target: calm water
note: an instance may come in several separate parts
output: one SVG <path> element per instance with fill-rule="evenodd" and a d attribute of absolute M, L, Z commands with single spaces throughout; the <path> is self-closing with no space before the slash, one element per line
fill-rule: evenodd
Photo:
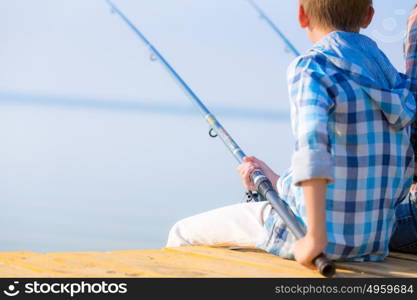
<path fill-rule="evenodd" d="M 197 115 L 184 116 L 132 113 L 114 113 L 105 111 L 53 108 L 30 106 L 2 106 L 0 110 L 0 191 L 2 206 L 0 212 L 1 240 L 0 251 L 30 250 L 43 252 L 50 251 L 76 251 L 157 248 L 163 247 L 170 227 L 176 220 L 196 213 L 241 201 L 243 190 L 236 172 L 236 162 L 220 141 L 208 138 L 206 122 Z M 238 120 L 218 117 L 247 153 L 255 154 L 270 163 L 280 172 L 288 166 L 292 144 L 289 122 L 253 121 Z"/>

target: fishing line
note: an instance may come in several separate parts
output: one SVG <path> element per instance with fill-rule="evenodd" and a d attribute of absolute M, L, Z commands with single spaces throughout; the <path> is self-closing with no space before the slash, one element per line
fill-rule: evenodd
<path fill-rule="evenodd" d="M 282 39 L 286 46 L 286 50 L 290 51 L 295 57 L 300 56 L 300 53 L 290 41 L 286 36 L 264 11 L 258 6 L 254 0 L 247 0 L 250 5 L 259 13 L 261 19 L 263 19 L 274 31 L 274 32 L 278 34 L 281 39 Z"/>

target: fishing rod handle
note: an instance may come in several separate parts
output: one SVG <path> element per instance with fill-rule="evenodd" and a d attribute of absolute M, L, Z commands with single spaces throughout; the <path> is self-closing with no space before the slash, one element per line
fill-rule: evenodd
<path fill-rule="evenodd" d="M 313 264 L 316 266 L 320 273 L 321 274 L 326 277 L 331 277 L 335 274 L 336 270 L 335 264 L 322 253 L 320 255 L 313 260 Z"/>
<path fill-rule="evenodd" d="M 251 179 L 257 190 L 271 205 L 288 228 L 298 241 L 305 236 L 305 230 L 300 224 L 296 217 L 292 211 L 279 196 L 273 186 L 271 182 L 264 174 L 261 170 L 257 169 L 251 174 Z M 325 256 L 326 255 L 322 253 L 312 261 L 313 263 L 321 274 L 326 277 L 332 277 L 335 273 L 336 269 L 334 263 Z"/>

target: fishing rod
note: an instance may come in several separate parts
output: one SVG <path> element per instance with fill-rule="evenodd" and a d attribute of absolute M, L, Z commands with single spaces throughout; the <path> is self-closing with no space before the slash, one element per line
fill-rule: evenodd
<path fill-rule="evenodd" d="M 265 20 L 268 25 L 277 33 L 284 42 L 286 46 L 296 57 L 300 55 L 300 53 L 285 35 L 278 27 L 268 16 L 256 3 L 254 0 L 247 0 L 250 5 L 258 12 L 261 18 Z"/>
<path fill-rule="evenodd" d="M 186 83 L 152 44 L 132 22 L 115 6 L 111 0 L 106 0 L 113 12 L 120 16 L 122 19 L 136 34 L 149 49 L 154 59 L 159 61 L 191 100 L 202 114 L 210 126 L 210 135 L 220 137 L 223 142 L 239 163 L 243 162 L 246 156 L 244 152 L 232 138 L 215 117 Z M 305 231 L 298 221 L 295 215 L 279 196 L 270 181 L 261 170 L 257 169 L 251 174 L 251 179 L 259 194 L 263 196 L 268 201 L 288 227 L 289 229 L 298 240 L 305 236 Z M 313 262 L 317 267 L 320 273 L 327 277 L 331 277 L 335 272 L 335 265 L 324 254 L 320 254 Z"/>

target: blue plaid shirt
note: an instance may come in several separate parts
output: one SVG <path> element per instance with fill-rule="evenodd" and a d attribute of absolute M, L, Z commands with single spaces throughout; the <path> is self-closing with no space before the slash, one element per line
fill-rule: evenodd
<path fill-rule="evenodd" d="M 296 142 L 291 167 L 278 181 L 277 186 L 280 195 L 304 226 L 307 222 L 301 182 L 309 179 L 322 178 L 328 181 L 326 199 L 326 219 L 329 244 L 325 252 L 334 260 L 375 261 L 383 260 L 388 253 L 388 245 L 395 219 L 394 212 L 396 205 L 405 197 L 412 183 L 414 160 L 414 153 L 410 143 L 410 125 L 414 117 L 416 106 L 414 98 L 410 90 L 410 79 L 396 70 L 372 40 L 361 34 L 335 31 L 329 34 L 316 44 L 307 54 L 296 59 L 289 67 L 288 76 L 292 115 L 292 127 Z M 296 240 L 273 210 L 265 225 L 269 237 L 259 247 L 282 257 L 293 258 L 292 250 Z"/>

